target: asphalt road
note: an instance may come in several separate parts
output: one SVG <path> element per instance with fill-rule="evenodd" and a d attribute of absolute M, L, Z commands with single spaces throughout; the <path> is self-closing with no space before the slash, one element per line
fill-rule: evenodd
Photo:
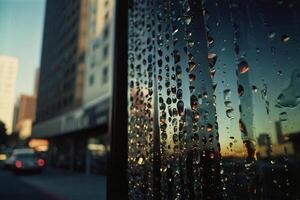
<path fill-rule="evenodd" d="M 102 200 L 106 199 L 106 177 L 98 175 L 90 175 L 88 176 L 84 174 L 55 169 L 47 168 L 44 169 L 42 174 L 31 174 L 33 173 L 21 174 L 15 175 L 12 171 L 6 170 L 2 170 L 0 167 L 0 200 L 86 200 Z"/>
<path fill-rule="evenodd" d="M 62 200 L 64 199 L 58 197 L 51 193 L 45 190 L 40 189 L 22 181 L 22 176 L 26 176 L 26 174 L 24 175 L 16 175 L 10 171 L 0 170 L 0 199 L 3 200 Z"/>

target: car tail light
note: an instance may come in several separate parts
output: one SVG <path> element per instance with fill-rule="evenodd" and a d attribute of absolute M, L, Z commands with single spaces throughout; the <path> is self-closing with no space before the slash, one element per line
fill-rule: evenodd
<path fill-rule="evenodd" d="M 38 159 L 37 163 L 39 167 L 43 167 L 45 165 L 45 161 L 42 159 Z"/>
<path fill-rule="evenodd" d="M 15 164 L 16 168 L 21 168 L 23 164 L 21 161 L 16 161 Z"/>

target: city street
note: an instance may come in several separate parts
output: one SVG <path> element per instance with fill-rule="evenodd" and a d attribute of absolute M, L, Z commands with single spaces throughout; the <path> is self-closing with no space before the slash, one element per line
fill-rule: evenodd
<path fill-rule="evenodd" d="M 26 199 L 35 200 L 81 200 L 83 199 L 96 200 L 106 199 L 106 182 L 105 177 L 97 176 L 93 175 L 89 176 L 83 175 L 85 174 L 68 173 L 64 171 L 57 171 L 48 169 L 41 174 L 26 174 L 16 175 L 10 171 L 0 170 L 0 200 L 22 200 Z"/>

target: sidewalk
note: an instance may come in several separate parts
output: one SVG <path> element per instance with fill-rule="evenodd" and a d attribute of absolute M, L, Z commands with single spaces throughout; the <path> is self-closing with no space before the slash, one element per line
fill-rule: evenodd
<path fill-rule="evenodd" d="M 61 170 L 47 169 L 40 175 L 31 175 L 21 176 L 20 178 L 22 181 L 41 189 L 46 192 L 55 196 L 59 197 L 59 200 L 106 200 L 106 177 L 97 175 L 90 175 L 88 176 L 84 174 L 74 173 L 69 172 Z"/>

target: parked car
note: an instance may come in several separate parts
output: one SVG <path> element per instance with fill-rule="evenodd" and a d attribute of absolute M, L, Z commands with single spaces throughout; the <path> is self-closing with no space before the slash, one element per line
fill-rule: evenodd
<path fill-rule="evenodd" d="M 7 159 L 8 159 L 12 152 L 12 149 L 8 148 L 0 148 L 0 167 L 4 167 L 4 165 Z"/>
<path fill-rule="evenodd" d="M 12 154 L 5 162 L 5 167 L 9 169 L 12 169 L 15 173 L 19 172 L 30 171 L 41 172 L 45 165 L 45 160 L 39 157 L 34 151 L 34 150 L 28 148 L 24 148 L 22 149 L 15 149 Z"/>

